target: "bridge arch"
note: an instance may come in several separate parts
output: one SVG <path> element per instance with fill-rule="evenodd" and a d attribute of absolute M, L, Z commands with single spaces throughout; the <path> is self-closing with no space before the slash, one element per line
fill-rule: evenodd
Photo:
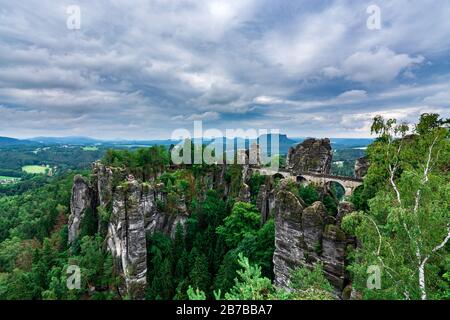
<path fill-rule="evenodd" d="M 304 177 L 300 175 L 298 176 L 296 176 L 296 182 L 301 185 L 305 185 L 308 184 L 308 180 Z"/>
<path fill-rule="evenodd" d="M 339 202 L 344 200 L 344 199 L 348 192 L 347 191 L 344 185 L 339 181 L 334 180 L 330 180 L 325 182 L 325 187 L 328 191 L 333 193 L 336 198 Z"/>
<path fill-rule="evenodd" d="M 274 180 L 277 179 L 283 179 L 285 178 L 283 174 L 279 173 L 276 173 L 273 175 L 272 176 Z"/>
<path fill-rule="evenodd" d="M 328 174 L 320 174 L 311 172 L 307 172 L 295 175 L 290 172 L 286 171 L 276 171 L 264 168 L 257 169 L 261 175 L 271 176 L 275 179 L 279 178 L 281 179 L 288 178 L 304 185 L 313 183 L 312 184 L 325 187 L 328 183 L 335 182 L 344 188 L 344 193 L 347 197 L 352 195 L 356 188 L 357 188 L 363 184 L 363 180 L 361 179 L 351 177 L 330 175 Z"/>

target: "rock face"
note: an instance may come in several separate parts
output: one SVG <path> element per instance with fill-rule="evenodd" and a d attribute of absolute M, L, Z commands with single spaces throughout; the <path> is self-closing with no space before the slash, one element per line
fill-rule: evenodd
<path fill-rule="evenodd" d="M 344 290 L 346 273 L 345 266 L 346 251 L 347 243 L 347 238 L 344 232 L 338 227 L 334 225 L 327 225 L 324 230 L 322 242 L 322 249 L 321 260 L 323 263 L 323 269 L 326 277 L 332 285 L 340 290 Z"/>
<path fill-rule="evenodd" d="M 314 204 L 307 208 L 303 211 L 302 220 L 302 227 L 304 240 L 306 247 L 306 249 L 315 255 L 320 250 L 322 238 L 324 220 L 327 215 L 327 210 L 324 205 L 320 202 L 315 202 Z"/>
<path fill-rule="evenodd" d="M 119 285 L 119 290 L 123 296 L 127 295 L 134 299 L 143 299 L 145 295 L 147 264 L 146 239 L 146 233 L 163 232 L 174 237 L 177 225 L 184 226 L 189 214 L 185 199 L 180 196 L 177 208 L 177 214 L 171 214 L 164 211 L 167 200 L 163 184 L 150 184 L 137 181 L 132 175 L 127 174 L 125 169 L 108 167 L 96 161 L 92 168 L 91 184 L 84 178 L 80 176 L 75 176 L 72 190 L 71 203 L 71 213 L 69 217 L 69 244 L 76 240 L 82 228 L 82 223 L 87 213 L 92 214 L 98 221 L 98 232 L 106 234 L 107 248 L 114 258 L 115 272 L 123 278 L 123 285 Z M 110 218 L 103 227 L 97 212 L 99 206 L 110 212 Z M 215 177 L 211 176 L 211 182 L 216 181 Z M 221 180 L 217 178 L 217 184 Z"/>
<path fill-rule="evenodd" d="M 159 209 L 157 203 L 166 203 L 166 195 L 163 190 L 164 188 L 164 184 L 159 184 L 153 189 L 148 189 L 141 198 L 140 205 L 144 215 L 146 231 L 152 234 L 155 232 L 162 232 L 169 235 L 173 238 L 175 235 L 177 225 L 179 224 L 184 227 L 189 215 L 185 201 L 183 198 L 180 199 L 177 208 L 178 214 L 176 215 L 169 214 Z"/>
<path fill-rule="evenodd" d="M 288 289 L 289 285 L 290 272 L 301 264 L 305 259 L 305 246 L 302 227 L 302 214 L 305 206 L 292 192 L 285 190 L 281 190 L 276 194 L 275 219 L 276 230 L 275 235 L 275 250 L 273 258 L 275 279 L 276 286 Z"/>
<path fill-rule="evenodd" d="M 335 219 L 329 219 L 325 206 L 320 202 L 316 202 L 309 207 L 300 199 L 286 188 L 282 188 L 275 194 L 275 251 L 273 260 L 274 264 L 275 285 L 289 291 L 289 281 L 292 270 L 302 266 L 311 268 L 317 263 L 322 263 L 325 276 L 336 289 L 342 290 L 348 282 L 348 276 L 346 272 L 346 251 L 347 245 L 352 244 L 352 239 L 348 238 L 337 224 L 328 224 Z"/>
<path fill-rule="evenodd" d="M 70 205 L 70 213 L 68 225 L 68 239 L 69 243 L 73 243 L 79 235 L 83 220 L 86 214 L 87 213 L 92 214 L 93 206 L 93 193 L 91 189 L 87 180 L 79 175 L 75 175 L 72 190 Z"/>
<path fill-rule="evenodd" d="M 310 138 L 295 146 L 289 149 L 286 165 L 286 169 L 290 171 L 293 175 L 298 175 L 305 172 L 312 172 L 322 174 L 329 174 L 331 169 L 332 157 L 332 151 L 331 144 L 329 139 L 316 139 Z"/>
<path fill-rule="evenodd" d="M 98 197 L 99 205 L 106 207 L 110 204 L 112 200 L 113 189 L 113 185 L 114 174 L 113 169 L 105 166 L 100 162 L 95 162 L 92 167 L 92 170 L 94 179 L 94 187 L 98 192 Z M 125 176 L 124 172 L 121 178 L 123 179 Z"/>
<path fill-rule="evenodd" d="M 107 242 L 109 250 L 114 257 L 116 270 L 120 270 L 125 281 L 125 287 L 118 288 L 122 290 L 122 295 L 128 294 L 132 299 L 143 299 L 145 296 L 147 263 L 146 242 L 146 234 L 144 220 L 144 213 L 142 206 L 145 191 L 142 186 L 136 180 L 132 180 L 118 187 L 113 197 L 113 210 L 108 228 Z"/>
<path fill-rule="evenodd" d="M 367 174 L 370 164 L 368 156 L 357 159 L 355 162 L 355 170 L 354 168 L 355 173 L 355 177 L 361 179 Z"/>
<path fill-rule="evenodd" d="M 250 187 L 245 183 L 243 183 L 239 192 L 238 200 L 242 202 L 250 202 L 251 198 L 251 196 Z"/>
<path fill-rule="evenodd" d="M 338 206 L 338 212 L 336 218 L 336 222 L 338 226 L 340 226 L 343 218 L 344 218 L 344 216 L 351 213 L 355 211 L 355 207 L 351 202 L 343 201 L 345 202 L 340 202 Z"/>
<path fill-rule="evenodd" d="M 275 207 L 275 192 L 273 189 L 272 184 L 268 181 L 266 181 L 266 184 L 261 185 L 259 189 L 258 195 L 256 201 L 256 207 L 260 210 L 261 214 L 261 224 L 264 224 L 268 220 L 272 213 Z"/>

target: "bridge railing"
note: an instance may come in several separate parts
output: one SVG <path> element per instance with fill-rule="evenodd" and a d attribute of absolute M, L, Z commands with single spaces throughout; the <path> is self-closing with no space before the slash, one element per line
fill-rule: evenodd
<path fill-rule="evenodd" d="M 343 180 L 357 182 L 363 183 L 363 179 L 347 176 L 332 175 L 326 174 L 322 174 L 311 172 L 303 172 L 299 174 L 294 175 L 291 173 L 287 171 L 275 171 L 268 169 L 261 168 L 256 170 L 260 172 L 260 173 L 264 173 L 267 175 L 271 175 L 280 174 L 284 176 L 286 175 L 291 176 L 311 176 L 321 178 L 325 178 L 337 180 Z"/>

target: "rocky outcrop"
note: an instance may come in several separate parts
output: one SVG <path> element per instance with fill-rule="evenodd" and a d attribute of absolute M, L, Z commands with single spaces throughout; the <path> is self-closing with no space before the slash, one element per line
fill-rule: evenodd
<path fill-rule="evenodd" d="M 339 227 L 340 226 L 345 215 L 349 214 L 355 211 L 355 207 L 353 203 L 345 201 L 341 202 L 340 202 L 338 206 L 338 212 L 336 216 L 336 223 Z"/>
<path fill-rule="evenodd" d="M 80 175 L 76 175 L 74 178 L 70 203 L 70 214 L 68 224 L 68 242 L 72 243 L 76 240 L 79 235 L 82 225 L 82 223 L 87 213 L 88 214 L 93 214 L 93 192 L 89 185 L 88 181 Z"/>
<path fill-rule="evenodd" d="M 329 139 L 316 139 L 310 138 L 295 146 L 289 149 L 286 165 L 286 169 L 294 175 L 299 175 L 305 172 L 312 172 L 322 174 L 329 174 L 331 169 L 332 157 L 332 151 L 331 144 Z"/>
<path fill-rule="evenodd" d="M 338 226 L 332 225 L 327 225 L 324 230 L 322 242 L 322 248 L 321 261 L 323 264 L 323 269 L 326 277 L 332 285 L 340 290 L 344 289 L 346 270 L 345 262 L 346 256 L 347 238 L 345 234 Z"/>
<path fill-rule="evenodd" d="M 253 175 L 253 171 L 250 167 L 249 165 L 243 165 L 242 168 L 242 180 L 244 183 L 248 183 L 249 182 L 252 175 Z"/>
<path fill-rule="evenodd" d="M 164 184 L 157 184 L 154 189 L 148 189 L 148 190 L 141 199 L 141 207 L 144 214 L 145 224 L 145 228 L 148 233 L 152 234 L 155 232 L 162 232 L 174 238 L 177 226 L 179 224 L 184 227 L 189 215 L 185 200 L 182 196 L 178 202 L 176 215 L 167 213 L 162 209 L 158 207 L 157 203 L 164 204 L 167 200 L 164 191 Z"/>
<path fill-rule="evenodd" d="M 317 263 L 322 263 L 325 276 L 336 289 L 343 290 L 348 281 L 348 276 L 346 272 L 346 250 L 348 245 L 352 243 L 352 239 L 348 238 L 336 223 L 334 218 L 329 216 L 323 203 L 317 202 L 308 207 L 297 196 L 284 186 L 287 182 L 283 181 L 282 186 L 275 196 L 275 251 L 273 260 L 274 264 L 275 285 L 288 290 L 290 286 L 289 281 L 292 270 L 302 266 L 311 268 Z"/>
<path fill-rule="evenodd" d="M 94 183 L 94 187 L 98 192 L 97 194 L 99 205 L 106 207 L 110 204 L 112 200 L 113 186 L 113 170 L 110 168 L 105 166 L 100 162 L 95 162 L 92 166 L 93 179 Z"/>
<path fill-rule="evenodd" d="M 276 194 L 275 217 L 275 223 L 276 227 L 275 238 L 275 250 L 273 258 L 275 279 L 275 286 L 288 289 L 291 270 L 301 265 L 305 258 L 305 246 L 302 227 L 302 214 L 306 205 L 291 192 L 286 190 L 281 190 Z"/>
<path fill-rule="evenodd" d="M 145 295 L 147 266 L 146 237 L 144 221 L 144 213 L 141 206 L 143 197 L 145 192 L 140 184 L 135 180 L 131 180 L 118 187 L 113 197 L 113 210 L 108 228 L 107 242 L 108 248 L 115 260 L 115 268 L 118 273 L 122 274 L 125 282 L 125 286 L 119 287 L 123 295 L 128 295 L 134 299 L 143 299 Z"/>
<path fill-rule="evenodd" d="M 147 183 L 136 180 L 126 169 L 106 166 L 99 162 L 95 162 L 92 167 L 91 184 L 87 179 L 75 175 L 71 199 L 71 213 L 69 217 L 69 243 L 72 244 L 79 236 L 87 213 L 95 218 L 92 224 L 95 230 L 97 225 L 95 220 L 98 220 L 98 233 L 106 235 L 107 250 L 112 254 L 114 260 L 115 272 L 122 277 L 123 283 L 119 286 L 119 290 L 123 296 L 128 296 L 134 299 L 143 299 L 145 295 L 147 264 L 146 233 L 162 232 L 174 237 L 177 225 L 184 226 L 189 214 L 185 198 L 180 195 L 175 209 L 176 213 L 169 213 L 165 211 L 167 200 L 164 184 Z M 223 182 L 223 171 L 219 170 L 205 178 L 205 184 L 211 184 L 211 189 L 216 184 Z M 104 221 L 103 213 L 101 220 L 98 210 L 101 205 L 103 212 L 110 212 L 109 220 Z"/>
<path fill-rule="evenodd" d="M 263 224 L 268 220 L 272 213 L 275 207 L 275 192 L 273 189 L 272 184 L 268 181 L 265 182 L 267 183 L 260 186 L 256 201 L 256 205 L 261 213 L 261 224 Z"/>
<path fill-rule="evenodd" d="M 362 179 L 367 174 L 370 164 L 369 158 L 366 156 L 361 158 L 360 158 L 355 161 L 355 169 L 354 167 L 355 174 L 354 174 L 356 178 Z"/>
<path fill-rule="evenodd" d="M 306 249 L 315 255 L 319 252 L 321 245 L 323 229 L 324 220 L 327 215 L 327 210 L 324 205 L 320 202 L 315 202 L 314 204 L 307 208 L 303 211 L 302 220 L 302 227 L 304 240 L 306 247 Z"/>
<path fill-rule="evenodd" d="M 250 202 L 251 198 L 251 196 L 250 187 L 245 183 L 243 183 L 239 192 L 238 200 L 242 202 Z"/>

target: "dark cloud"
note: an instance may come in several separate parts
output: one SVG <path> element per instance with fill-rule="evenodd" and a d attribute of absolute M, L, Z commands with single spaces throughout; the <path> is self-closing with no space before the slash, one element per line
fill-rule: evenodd
<path fill-rule="evenodd" d="M 450 88 L 450 75 L 447 67 L 450 43 L 450 5 L 447 0 L 412 2 L 405 0 L 382 3 L 382 30 L 371 31 L 366 28 L 366 4 L 348 0 L 323 1 L 215 0 L 195 0 L 77 1 L 81 9 L 81 30 L 69 30 L 66 26 L 66 7 L 74 3 L 45 0 L 12 2 L 0 0 L 0 135 L 24 137 L 39 135 L 87 135 L 104 138 L 162 138 L 170 136 L 172 130 L 182 127 L 190 128 L 194 120 L 203 120 L 206 127 L 231 128 L 279 129 L 295 136 L 367 136 L 371 117 L 378 113 L 412 121 L 420 112 L 431 110 L 449 115 L 448 93 Z"/>

